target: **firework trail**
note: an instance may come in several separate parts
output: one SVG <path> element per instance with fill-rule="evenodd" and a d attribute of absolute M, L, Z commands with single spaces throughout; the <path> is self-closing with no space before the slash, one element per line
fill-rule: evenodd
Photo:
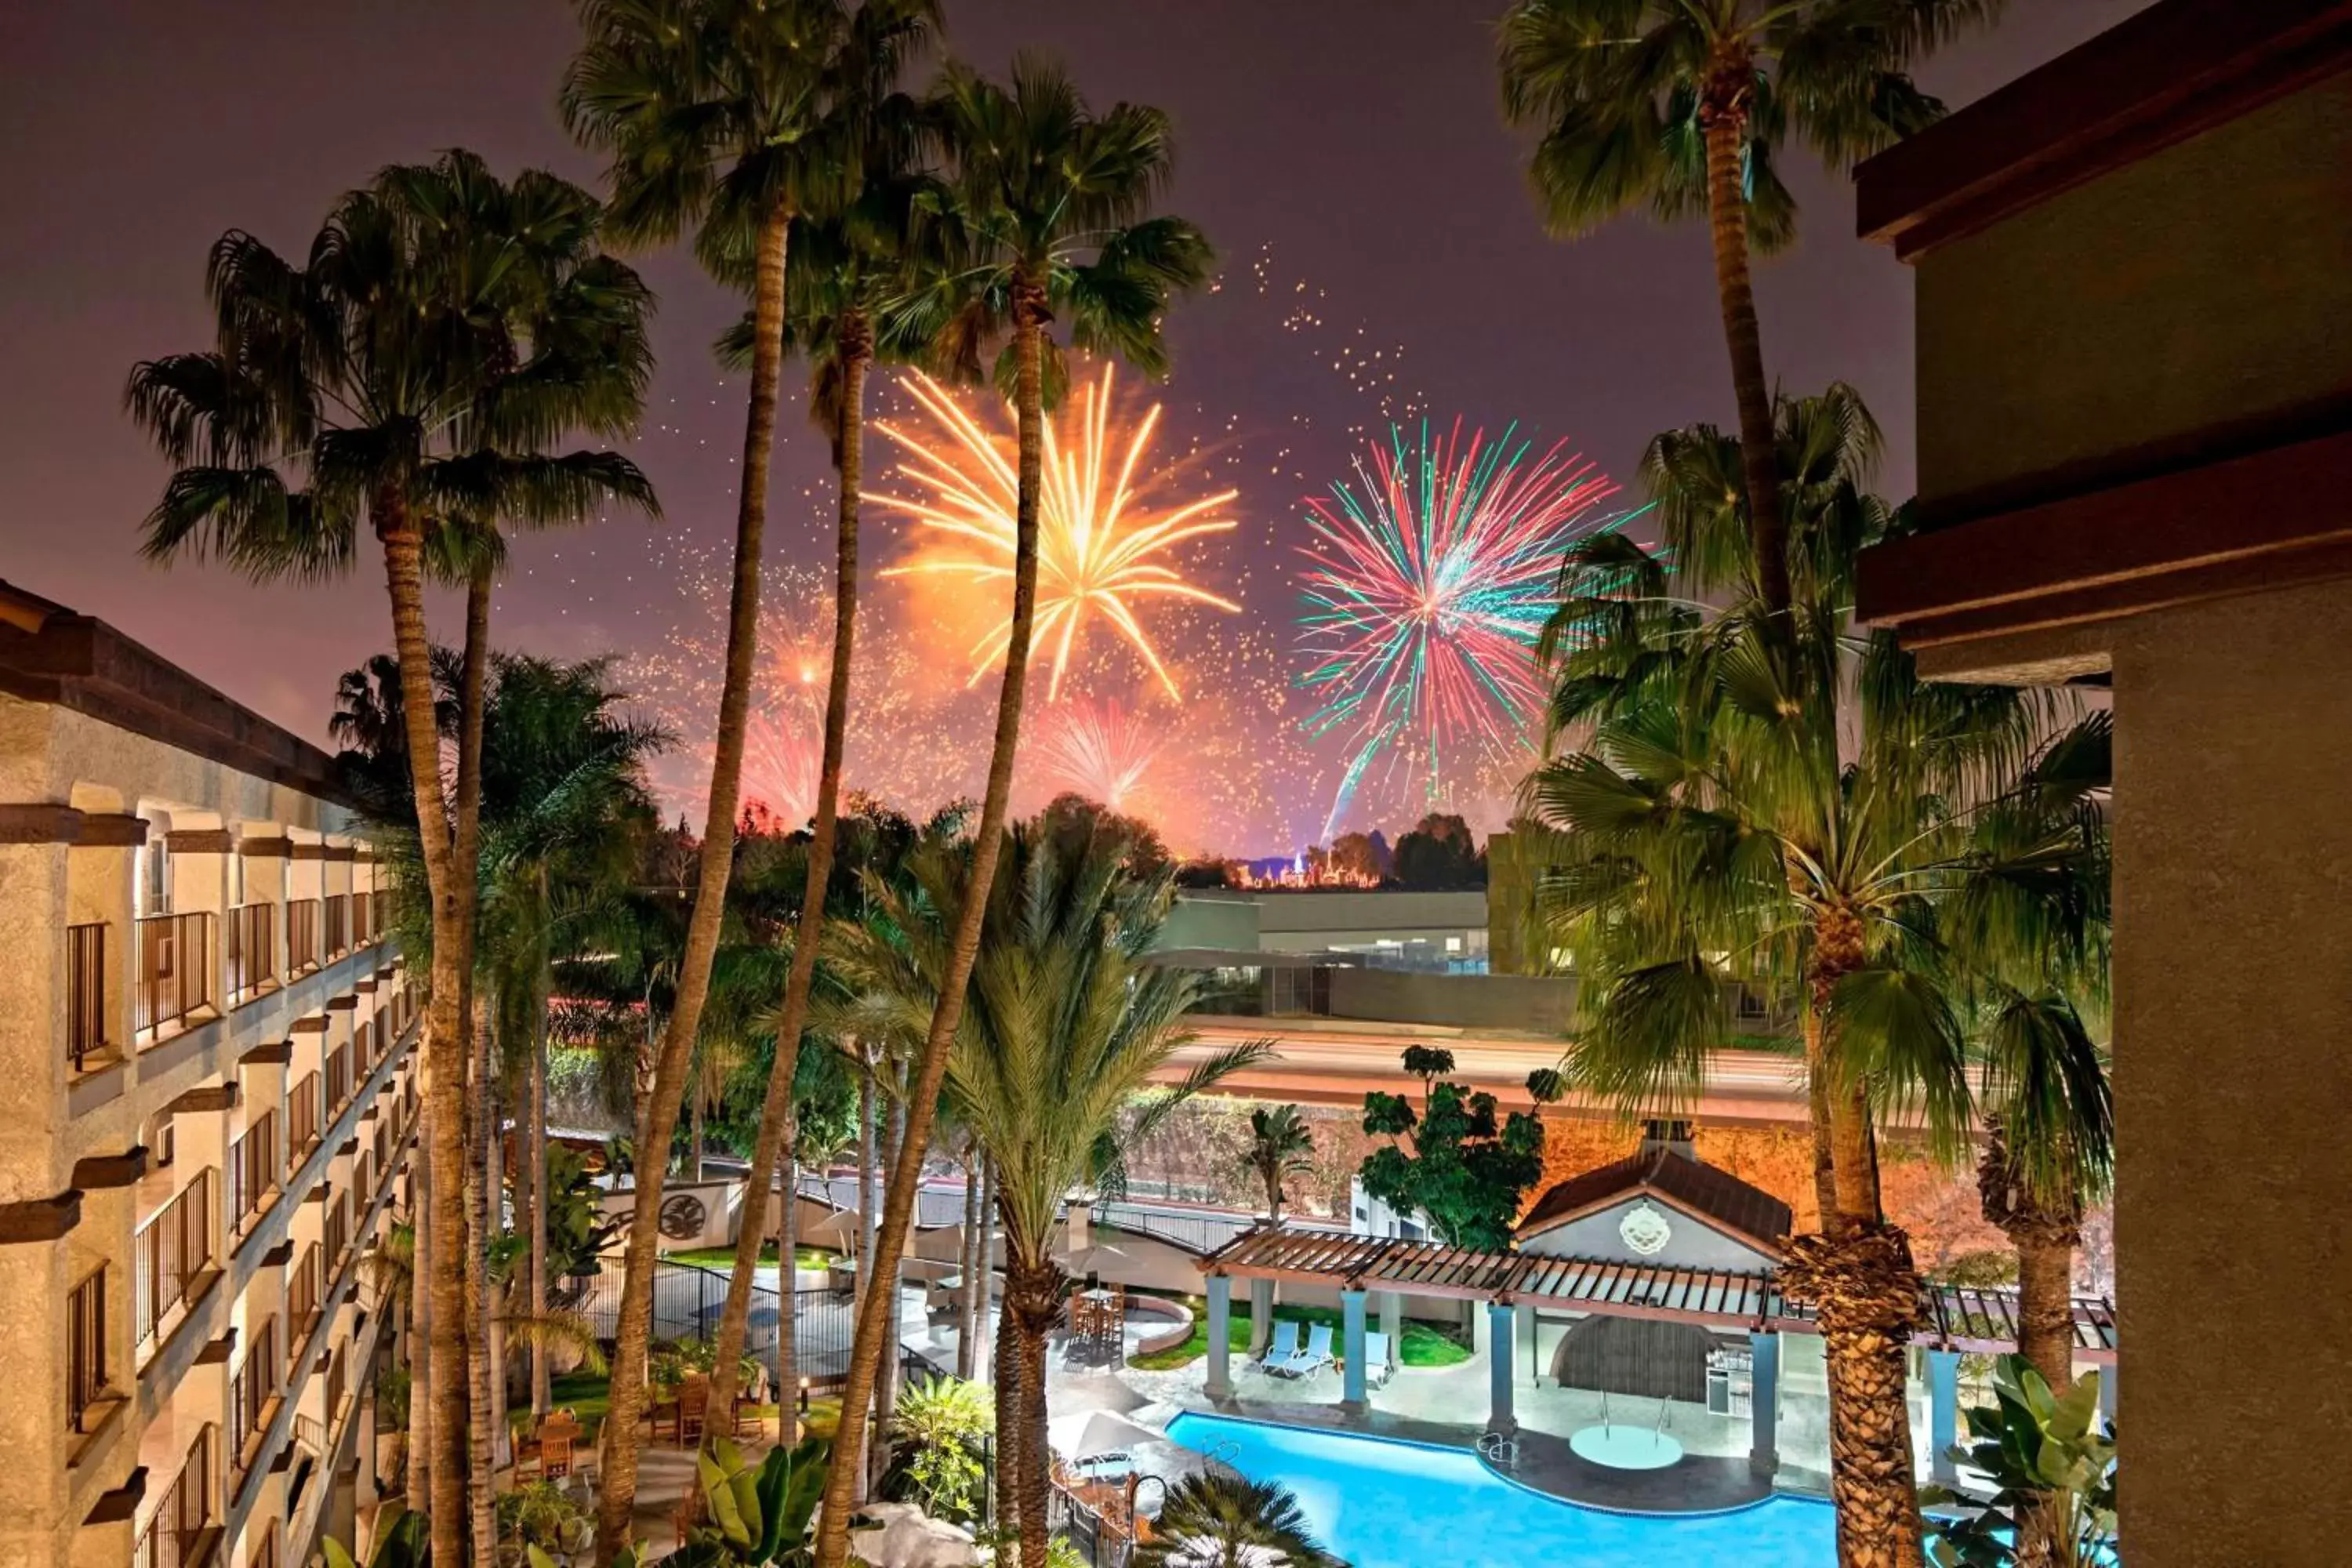
<path fill-rule="evenodd" d="M 1097 616 L 1122 637 L 1171 699 L 1180 696 L 1173 678 L 1142 622 L 1147 601 L 1173 599 L 1238 614 L 1241 605 L 1187 581 L 1169 558 L 1180 544 L 1234 530 L 1235 521 L 1217 514 L 1239 494 L 1232 489 L 1179 502 L 1156 504 L 1150 497 L 1171 487 L 1168 473 L 1145 466 L 1161 411 L 1156 403 L 1132 427 L 1113 428 L 1113 371 L 1106 363 L 1097 381 L 1082 387 L 1060 423 L 1045 425 L 1034 657 L 1050 656 L 1054 668 L 1046 697 L 1057 698 L 1087 622 Z M 1018 489 L 1013 437 L 993 435 L 934 382 L 913 372 L 905 386 L 936 427 L 928 433 L 886 419 L 876 426 L 902 451 L 896 474 L 918 494 L 872 492 L 864 497 L 947 537 L 944 550 L 885 572 L 882 575 L 947 574 L 1004 591 L 1013 578 Z M 1001 666 L 1010 634 L 1008 611 L 971 648 L 972 682 Z"/>
<path fill-rule="evenodd" d="M 1052 706 L 1037 745 L 1046 778 L 1115 809 L 1126 809 L 1158 752 L 1163 739 L 1118 704 L 1074 700 Z"/>
<path fill-rule="evenodd" d="M 1494 441 L 1457 421 L 1449 434 L 1433 440 L 1424 421 L 1415 444 L 1399 427 L 1355 460 L 1356 478 L 1307 502 L 1313 542 L 1302 552 L 1315 563 L 1304 574 L 1300 644 L 1310 662 L 1299 682 L 1319 705 L 1305 722 L 1311 736 L 1344 736 L 1349 749 L 1324 828 L 1329 835 L 1373 768 L 1421 773 L 1424 800 L 1433 807 L 1460 756 L 1498 763 L 1525 749 L 1525 721 L 1540 699 L 1530 649 L 1555 601 L 1560 552 L 1570 539 L 1623 522 L 1597 510 L 1615 488 L 1590 464 L 1558 443 L 1539 455 L 1509 426 Z"/>

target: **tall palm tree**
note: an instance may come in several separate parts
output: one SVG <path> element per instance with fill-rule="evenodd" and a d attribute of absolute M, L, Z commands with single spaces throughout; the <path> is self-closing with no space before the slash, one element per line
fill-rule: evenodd
<path fill-rule="evenodd" d="M 1011 334 L 998 364 L 1000 384 L 1010 386 L 1018 422 L 1014 578 L 1007 647 L 991 758 L 972 853 L 971 885 L 989 886 L 1007 816 L 1034 618 L 1044 416 L 1050 373 L 1060 382 L 1060 354 L 1048 329 L 1056 317 L 1069 321 L 1076 346 L 1125 357 L 1156 374 L 1167 363 L 1160 326 L 1171 294 L 1204 282 L 1211 258 L 1205 239 L 1189 221 L 1148 215 L 1172 166 L 1169 126 L 1160 111 L 1123 103 L 1097 115 L 1060 69 L 1027 58 L 1016 59 L 1009 88 L 950 65 L 929 107 L 932 133 L 953 163 L 950 197 L 936 204 L 950 262 L 886 315 L 885 340 L 925 345 L 967 372 L 977 370 L 982 344 Z M 908 1093 L 908 1157 L 892 1173 L 876 1245 L 877 1278 L 896 1268 L 911 1221 L 919 1175 L 982 932 L 982 899 L 962 909 Z M 860 1452 L 880 1362 L 896 1338 L 897 1304 L 870 1290 L 859 1310 L 837 1441 L 841 1452 Z M 840 1466 L 830 1475 L 816 1560 L 820 1568 L 843 1568 L 855 1467 Z"/>
<path fill-rule="evenodd" d="M 1265 1193 L 1268 1224 L 1280 1223 L 1287 1179 L 1311 1170 L 1312 1133 L 1296 1106 L 1255 1107 L 1250 1113 L 1251 1142 L 1247 1160 Z"/>
<path fill-rule="evenodd" d="M 2036 789 L 2032 760 L 2066 713 L 2021 691 L 1923 682 L 1895 640 L 1849 626 L 1853 555 L 1905 522 L 1866 491 L 1876 433 L 1849 390 L 1782 404 L 1777 447 L 1797 598 L 1785 616 L 1709 573 L 1745 521 L 1721 474 L 1738 458 L 1732 440 L 1705 426 L 1659 438 L 1643 463 L 1668 551 L 1684 564 L 1688 588 L 1675 590 L 1660 556 L 1621 536 L 1580 543 L 1570 552 L 1570 594 L 1545 638 L 1553 673 L 1552 721 L 1590 738 L 1539 767 L 1528 786 L 1536 815 L 1558 835 L 1541 889 L 1556 936 L 1583 973 L 1581 1019 L 1565 1064 L 1571 1082 L 1630 1111 L 1686 1109 L 1698 1090 L 1705 1050 L 1721 1039 L 1720 987 L 1728 976 L 1796 997 L 1801 1014 L 1824 1233 L 1796 1239 L 1780 1284 L 1818 1310 L 1828 1351 L 1842 1561 L 1916 1563 L 1919 1553 L 1902 1347 L 1919 1317 L 1919 1283 L 1904 1234 L 1883 1220 L 1874 1129 L 1892 1109 L 1916 1109 L 1944 1151 L 1958 1152 L 1969 1130 L 1965 1021 L 2008 974 L 2053 972 L 2086 945 L 2101 859 L 2083 837 L 1986 842 L 1976 828 Z"/>
<path fill-rule="evenodd" d="M 1705 215 L 1709 225 L 1721 312 L 1737 400 L 1744 488 L 1750 503 L 1752 583 L 1768 611 L 1785 612 L 1791 599 L 1782 552 L 1787 523 L 1778 495 L 1771 384 L 1766 373 L 1749 269 L 1751 253 L 1771 253 L 1794 237 L 1794 202 L 1774 171 L 1772 159 L 1792 133 L 1834 167 L 1843 168 L 1938 119 L 1942 104 L 1919 91 L 1906 72 L 1935 48 L 1999 16 L 2003 0 L 1516 0 L 1499 26 L 1499 62 L 1505 110 L 1511 121 L 1540 128 L 1529 177 L 1552 232 L 1578 237 L 1643 204 L 1664 221 Z"/>
<path fill-rule="evenodd" d="M 1167 879 L 1132 879 L 1121 868 L 1128 846 L 1113 838 L 1078 845 L 1021 827 L 1008 835 L 1003 868 L 981 897 L 977 847 L 928 853 L 913 867 L 916 893 L 877 886 L 874 920 L 844 925 L 835 935 L 835 960 L 869 1010 L 895 1011 L 909 1026 L 929 1016 L 942 984 L 954 981 L 955 940 L 965 910 L 982 904 L 986 931 L 945 1082 L 957 1119 L 988 1151 L 1000 1171 L 997 1198 L 1005 1249 L 1006 1315 L 1013 1329 L 1014 1381 L 999 1391 L 1000 1461 L 1015 1467 L 1022 1562 L 1045 1562 L 1045 1342 L 1061 1313 L 1067 1280 L 1053 1254 L 1067 1191 L 1097 1170 L 1127 1108 L 1171 1057 L 1193 1039 L 1182 1019 L 1197 988 L 1192 973 L 1143 962 L 1171 899 Z M 1225 1051 L 1197 1067 L 1175 1090 L 1150 1102 L 1137 1138 L 1186 1099 L 1265 1056 L 1260 1042 Z"/>
<path fill-rule="evenodd" d="M 437 529 L 501 520 L 530 526 L 591 516 L 614 500 L 654 510 L 652 489 L 631 463 L 607 451 L 547 452 L 569 430 L 620 435 L 633 424 L 643 389 L 602 380 L 587 394 L 576 342 L 541 329 L 556 279 L 541 256 L 487 225 L 454 236 L 433 223 L 419 189 L 487 177 L 468 154 L 451 153 L 429 178 L 394 169 L 340 201 L 299 268 L 248 234 L 232 230 L 215 245 L 205 279 L 218 330 L 213 349 L 142 363 L 131 374 L 125 404 L 176 468 L 145 525 L 145 552 L 154 560 L 215 556 L 256 580 L 329 578 L 356 564 L 360 527 L 372 528 L 380 548 L 401 670 L 426 673 L 432 665 L 421 593 L 427 538 Z M 412 806 L 430 903 L 431 971 L 425 1034 L 432 1237 L 464 1235 L 466 1038 L 462 1009 L 473 887 L 460 873 L 431 702 L 403 702 Z M 467 1406 L 462 1249 L 428 1244 L 432 1313 L 429 1404 L 438 1412 Z M 456 1562 L 467 1517 L 465 1422 L 435 1422 L 430 1468 L 436 1548 Z M 571 213 L 583 272 L 602 212 L 593 197 L 547 174 L 529 174 L 515 183 Z M 593 275 L 602 287 L 634 297 L 640 323 L 646 295 L 628 268 L 598 258 Z"/>
<path fill-rule="evenodd" d="M 907 128 L 914 120 L 914 103 L 895 95 L 873 115 L 878 132 L 867 148 L 867 184 L 845 211 L 826 217 L 796 217 L 793 250 L 802 258 L 789 292 L 788 337 L 812 364 L 811 419 L 826 434 L 836 475 L 837 515 L 834 637 L 825 706 L 818 788 L 787 980 L 775 1020 L 777 1050 L 751 1151 L 751 1192 L 768 1192 L 793 1135 L 790 1126 L 802 1033 L 806 1025 L 835 852 L 857 599 L 865 384 L 876 354 L 875 317 L 887 300 L 906 288 L 920 236 L 913 203 L 926 185 L 906 170 Z M 730 1398 L 745 1334 L 762 1226 L 748 1226 L 741 1234 L 719 1324 L 712 1398 Z M 857 15 L 857 27 L 894 25 L 891 7 L 870 4 Z M 750 335 L 747 321 L 721 349 L 730 351 Z"/>
<path fill-rule="evenodd" d="M 584 43 L 568 69 L 560 101 L 568 125 L 581 141 L 609 155 L 616 231 L 641 243 L 666 243 L 692 225 L 698 258 L 721 279 L 749 277 L 754 326 L 728 638 L 697 894 L 645 1120 L 649 1148 L 667 1148 L 722 927 L 757 637 L 761 563 L 783 337 L 790 221 L 796 214 L 833 212 L 855 195 L 862 106 L 875 103 L 927 33 L 931 7 L 913 3 L 897 10 L 899 26 L 859 31 L 844 0 L 579 0 Z M 656 1160 L 639 1171 L 626 1253 L 595 1562 L 606 1568 L 628 1534 L 636 1481 L 635 1424 L 642 1406 L 662 1171 Z"/>
<path fill-rule="evenodd" d="M 1294 1497 L 1279 1484 L 1223 1475 L 1203 1474 L 1188 1477 L 1169 1490 L 1156 1521 L 1152 1541 L 1139 1545 L 1134 1560 L 1139 1568 L 1346 1568 L 1317 1543 Z"/>

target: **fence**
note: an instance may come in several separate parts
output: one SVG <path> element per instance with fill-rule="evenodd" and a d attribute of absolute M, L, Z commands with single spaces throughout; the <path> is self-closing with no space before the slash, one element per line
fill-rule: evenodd
<path fill-rule="evenodd" d="M 320 1140 L 321 1099 L 319 1072 L 307 1073 L 289 1096 L 289 1154 L 297 1161 L 305 1155 Z"/>
<path fill-rule="evenodd" d="M 108 1390 L 108 1372 L 106 1357 L 107 1325 L 105 1294 L 108 1268 L 102 1264 L 70 1292 L 68 1309 L 68 1410 L 70 1429 L 82 1432 L 89 1411 Z"/>
<path fill-rule="evenodd" d="M 68 1054 L 76 1071 L 83 1069 L 89 1056 L 107 1050 L 106 974 L 106 926 L 102 921 L 68 927 Z"/>
<path fill-rule="evenodd" d="M 258 1208 L 263 1195 L 278 1183 L 279 1173 L 274 1110 L 267 1110 L 232 1144 L 229 1154 L 230 1205 L 231 1226 L 241 1233 Z"/>
<path fill-rule="evenodd" d="M 275 908 L 268 902 L 247 904 L 231 910 L 226 920 L 225 954 L 226 968 L 226 985 L 232 1006 L 255 994 L 260 986 L 276 978 Z"/>
<path fill-rule="evenodd" d="M 201 1171 L 139 1232 L 134 1244 L 134 1321 L 137 1343 L 152 1338 L 166 1313 L 187 1299 L 213 1259 L 213 1167 Z"/>
<path fill-rule="evenodd" d="M 845 1377 L 855 1332 L 855 1295 L 851 1290 L 819 1288 L 793 1291 L 795 1359 L 799 1374 L 820 1385 Z M 657 1263 L 653 1282 L 652 1336 L 657 1340 L 715 1340 L 729 1285 L 729 1275 L 719 1270 L 664 1261 Z M 616 1260 L 604 1261 L 583 1310 L 598 1338 L 615 1339 L 624 1271 Z M 754 1285 L 747 1328 L 745 1352 L 765 1362 L 771 1361 L 778 1342 L 781 1300 L 774 1289 Z"/>
<path fill-rule="evenodd" d="M 140 974 L 135 1001 L 134 1027 L 142 1033 L 159 1029 L 212 1004 L 211 964 L 211 915 L 203 912 L 149 917 L 137 921 Z"/>
<path fill-rule="evenodd" d="M 134 1545 L 132 1568 L 183 1568 L 192 1559 L 205 1532 L 215 1523 L 215 1489 L 216 1426 L 206 1423 L 191 1445 L 180 1471 Z"/>
<path fill-rule="evenodd" d="M 856 1211 L 859 1207 L 859 1182 L 855 1175 L 829 1175 L 824 1173 L 803 1172 L 798 1187 L 802 1195 L 824 1204 L 839 1211 Z M 940 1190 L 927 1186 L 919 1190 L 915 1225 L 919 1229 L 935 1229 L 962 1223 L 966 1200 L 961 1189 Z M 878 1202 L 887 1184 L 877 1174 L 876 1188 Z"/>
<path fill-rule="evenodd" d="M 350 905 L 349 896 L 339 894 L 326 897 L 323 900 L 323 947 L 328 957 L 340 957 L 349 950 L 349 925 Z"/>
<path fill-rule="evenodd" d="M 320 901 L 315 899 L 289 900 L 286 906 L 289 974 L 316 967 L 320 961 Z"/>

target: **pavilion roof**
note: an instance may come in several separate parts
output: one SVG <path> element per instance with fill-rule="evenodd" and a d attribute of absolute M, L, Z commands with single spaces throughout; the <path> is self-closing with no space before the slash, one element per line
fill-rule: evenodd
<path fill-rule="evenodd" d="M 1260 1226 L 1234 1238 L 1201 1261 L 1203 1275 L 1280 1279 L 1463 1300 L 1483 1300 L 1684 1322 L 1736 1332 L 1759 1329 L 1815 1332 L 1814 1313 L 1783 1298 L 1772 1271 L 1696 1268 L 1669 1264 L 1474 1250 L 1436 1242 Z M 1930 1285 L 1922 1294 L 1928 1324 L 1918 1342 L 1947 1349 L 2000 1353 L 2017 1347 L 2017 1293 L 2001 1289 Z M 2117 1344 L 2113 1303 L 2105 1298 L 2074 1299 L 2076 1348 L 2090 1360 L 2112 1360 Z"/>

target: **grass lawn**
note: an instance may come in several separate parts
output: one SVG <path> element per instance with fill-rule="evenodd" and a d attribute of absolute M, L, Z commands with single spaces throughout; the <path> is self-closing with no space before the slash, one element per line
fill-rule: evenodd
<path fill-rule="evenodd" d="M 1471 1360 L 1471 1351 L 1433 1326 L 1407 1319 L 1399 1352 L 1400 1363 L 1411 1367 L 1443 1367 Z M 1205 1355 L 1208 1348 L 1206 1302 L 1202 1298 L 1181 1298 L 1194 1315 L 1192 1333 L 1184 1343 L 1165 1351 L 1131 1358 L 1129 1364 L 1142 1370 L 1173 1370 Z M 1342 1337 L 1342 1315 L 1339 1310 L 1283 1304 L 1275 1307 L 1275 1321 L 1328 1325 L 1334 1330 L 1335 1348 Z M 1245 1356 L 1251 1341 L 1251 1316 L 1246 1302 L 1235 1302 L 1229 1324 L 1230 1350 Z"/>
<path fill-rule="evenodd" d="M 728 1247 L 688 1249 L 668 1252 L 663 1255 L 668 1261 L 731 1271 L 735 1257 L 734 1247 Z M 835 1255 L 818 1248 L 803 1247 L 795 1249 L 796 1264 L 799 1268 L 819 1270 L 828 1268 Z M 778 1249 L 771 1243 L 764 1246 L 760 1256 L 761 1263 L 773 1265 L 778 1261 Z"/>

